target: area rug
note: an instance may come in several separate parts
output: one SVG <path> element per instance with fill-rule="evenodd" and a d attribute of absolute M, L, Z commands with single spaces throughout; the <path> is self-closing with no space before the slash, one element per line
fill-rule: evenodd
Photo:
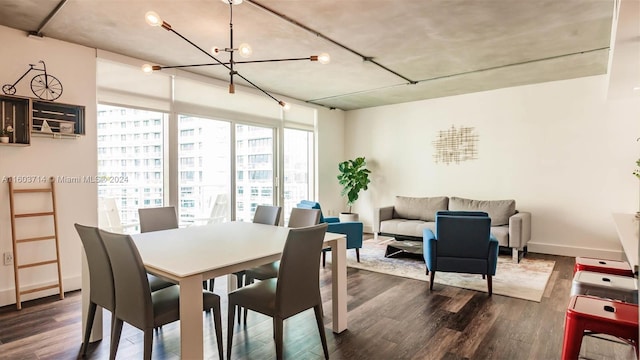
<path fill-rule="evenodd" d="M 542 298 L 545 288 L 554 268 L 555 262 L 547 260 L 523 258 L 518 264 L 514 264 L 510 256 L 499 256 L 496 274 L 493 278 L 493 293 L 506 296 L 539 302 Z M 429 278 L 425 273 L 425 264 L 423 259 L 411 257 L 384 258 L 386 243 L 394 239 L 386 236 L 363 241 L 363 247 L 360 251 L 360 264 L 356 260 L 356 255 L 354 250 L 347 251 L 347 266 L 387 274 L 429 282 Z M 487 282 L 479 275 L 437 272 L 435 276 L 435 283 L 479 291 L 487 292 Z"/>

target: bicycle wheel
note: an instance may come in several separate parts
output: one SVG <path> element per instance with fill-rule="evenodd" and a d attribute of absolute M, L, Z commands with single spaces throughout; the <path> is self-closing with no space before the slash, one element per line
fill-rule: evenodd
<path fill-rule="evenodd" d="M 10 84 L 5 84 L 7 85 L 3 85 L 2 89 L 5 94 L 10 95 L 14 95 L 16 92 L 16 87 Z"/>
<path fill-rule="evenodd" d="M 45 100 L 54 100 L 60 97 L 63 90 L 62 85 L 58 79 L 51 75 L 45 74 L 40 74 L 33 77 L 31 81 L 31 89 L 34 94 L 39 98 Z"/>

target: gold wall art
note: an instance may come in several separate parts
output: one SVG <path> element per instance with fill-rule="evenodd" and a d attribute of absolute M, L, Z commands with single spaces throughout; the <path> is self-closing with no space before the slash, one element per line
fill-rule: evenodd
<path fill-rule="evenodd" d="M 478 152 L 477 149 L 478 136 L 473 127 L 462 127 L 457 128 L 452 125 L 450 129 L 439 131 L 437 136 L 433 143 L 435 152 L 433 156 L 435 163 L 443 163 L 448 165 L 452 163 L 459 164 L 460 162 L 477 159 Z"/>

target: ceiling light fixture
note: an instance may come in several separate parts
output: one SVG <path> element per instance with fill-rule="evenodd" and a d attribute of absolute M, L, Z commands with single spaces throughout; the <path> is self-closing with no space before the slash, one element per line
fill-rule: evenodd
<path fill-rule="evenodd" d="M 230 43 L 228 48 L 223 48 L 213 47 L 210 53 L 200 47 L 176 31 L 155 12 L 151 10 L 145 14 L 146 21 L 150 26 L 161 27 L 173 33 L 215 61 L 214 63 L 208 63 L 184 65 L 164 66 L 145 64 L 142 67 L 143 72 L 148 73 L 155 71 L 164 69 L 194 67 L 220 65 L 229 70 L 230 79 L 229 82 L 229 94 L 235 93 L 234 77 L 237 76 L 275 101 L 286 110 L 291 106 L 283 101 L 278 99 L 239 73 L 234 66 L 238 64 L 292 61 L 306 60 L 307 61 L 316 61 L 322 64 L 326 64 L 330 62 L 330 58 L 329 54 L 325 53 L 302 58 L 290 58 L 259 60 L 234 61 L 234 53 L 246 59 L 251 56 L 253 51 L 250 45 L 245 43 L 240 44 L 238 48 L 234 48 L 233 29 L 233 6 L 242 3 L 242 0 L 220 0 L 229 6 L 230 11 L 229 34 Z M 229 53 L 229 58 L 228 62 L 224 62 L 215 57 L 221 52 L 225 52 Z"/>

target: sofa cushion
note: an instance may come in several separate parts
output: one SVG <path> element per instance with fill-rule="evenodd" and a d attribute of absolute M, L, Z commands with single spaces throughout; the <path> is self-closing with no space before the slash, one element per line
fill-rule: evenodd
<path fill-rule="evenodd" d="M 449 210 L 458 211 L 482 211 L 488 213 L 491 220 L 491 226 L 495 226 L 508 225 L 509 221 L 509 217 L 516 213 L 515 206 L 515 200 L 474 200 L 455 197 L 451 197 L 449 201 Z"/>
<path fill-rule="evenodd" d="M 435 221 L 435 213 L 440 210 L 447 210 L 449 200 L 448 197 L 412 197 L 396 196 L 394 207 L 394 218 L 414 219 L 426 221 Z"/>
<path fill-rule="evenodd" d="M 491 227 L 491 234 L 498 240 L 499 246 L 508 247 L 509 245 L 509 226 L 494 226 L 496 227 Z"/>
<path fill-rule="evenodd" d="M 422 238 L 424 229 L 428 228 L 435 232 L 435 222 L 427 222 L 419 220 L 391 219 L 393 220 L 385 220 L 380 223 L 380 232 L 385 234 L 400 235 L 409 236 L 418 238 Z"/>

